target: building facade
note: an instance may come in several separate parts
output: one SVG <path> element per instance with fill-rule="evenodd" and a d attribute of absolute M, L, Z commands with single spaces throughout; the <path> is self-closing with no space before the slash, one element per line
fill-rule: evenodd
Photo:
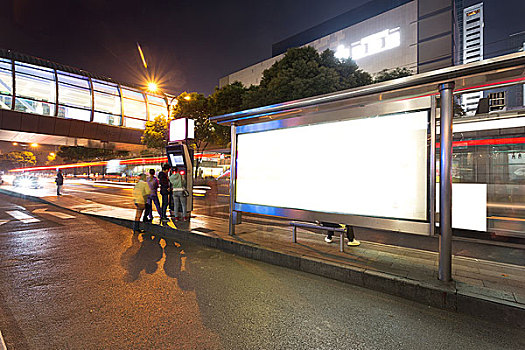
<path fill-rule="evenodd" d="M 407 68 L 416 73 L 449 66 L 453 64 L 456 47 L 455 32 L 453 28 L 455 24 L 455 4 L 453 0 L 374 0 L 300 33 L 272 45 L 272 57 L 268 59 L 240 70 L 220 79 L 219 87 L 238 81 L 247 86 L 259 84 L 263 71 L 282 58 L 289 48 L 305 46 L 311 46 L 320 52 L 329 49 L 334 51 L 339 59 L 352 58 L 362 70 L 375 74 L 384 69 Z"/>

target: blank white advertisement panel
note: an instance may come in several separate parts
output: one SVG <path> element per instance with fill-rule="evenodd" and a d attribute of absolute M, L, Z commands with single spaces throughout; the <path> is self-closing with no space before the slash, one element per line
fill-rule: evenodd
<path fill-rule="evenodd" d="M 415 220 L 427 220 L 427 133 L 428 111 L 418 111 L 367 118 L 294 127 L 237 135 L 237 181 L 236 202 L 240 203 L 323 212 Z"/>

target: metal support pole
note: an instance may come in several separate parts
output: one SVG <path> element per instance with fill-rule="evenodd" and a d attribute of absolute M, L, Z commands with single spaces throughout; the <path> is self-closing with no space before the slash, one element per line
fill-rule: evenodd
<path fill-rule="evenodd" d="M 95 106 L 95 99 L 94 95 L 95 89 L 94 91 L 94 86 L 93 82 L 91 78 L 88 78 L 89 82 L 91 97 L 91 102 L 92 106 L 91 107 L 91 111 L 90 122 L 93 122 L 94 120 Z"/>
<path fill-rule="evenodd" d="M 292 227 L 292 241 L 293 243 L 297 243 L 297 238 L 296 238 L 297 236 L 296 235 L 297 229 L 295 225 L 293 226 Z"/>
<path fill-rule="evenodd" d="M 229 235 L 235 235 L 235 229 L 234 206 L 235 201 L 236 179 L 236 160 L 237 148 L 236 127 L 235 123 L 231 123 L 231 154 L 230 177 L 230 188 L 229 192 L 230 196 L 229 211 Z"/>
<path fill-rule="evenodd" d="M 12 78 L 12 87 L 11 91 L 12 95 L 11 108 L 13 110 L 15 110 L 16 104 L 16 86 L 15 69 L 16 71 L 15 60 L 13 59 L 11 60 Z"/>
<path fill-rule="evenodd" d="M 121 120 L 119 126 L 124 126 L 124 122 L 125 116 L 123 98 L 122 87 L 119 83 L 117 87 L 118 89 L 120 98 L 121 116 Z"/>
<path fill-rule="evenodd" d="M 341 231 L 340 234 L 340 252 L 344 252 L 344 240 L 345 232 Z"/>
<path fill-rule="evenodd" d="M 429 182 L 429 216 L 430 228 L 429 235 L 433 237 L 436 233 L 436 174 L 436 119 L 437 111 L 436 96 L 432 95 L 431 98 L 430 127 L 430 162 L 429 167 L 430 171 Z"/>
<path fill-rule="evenodd" d="M 56 69 L 54 70 L 55 86 L 55 99 L 54 104 L 55 102 L 55 107 L 54 116 L 57 117 L 58 117 L 59 107 L 59 91 L 58 74 Z"/>
<path fill-rule="evenodd" d="M 440 180 L 440 227 L 439 250 L 439 280 L 446 282 L 451 280 L 452 242 L 452 140 L 453 132 L 452 128 L 453 118 L 453 95 L 454 83 L 450 82 L 439 85 L 441 101 L 440 135 L 441 139 Z"/>

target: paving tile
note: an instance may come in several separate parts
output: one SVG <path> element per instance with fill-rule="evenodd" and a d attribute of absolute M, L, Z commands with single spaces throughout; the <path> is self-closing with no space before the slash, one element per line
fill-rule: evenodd
<path fill-rule="evenodd" d="M 506 279 L 513 279 L 517 281 L 524 282 L 524 286 L 525 284 L 525 275 L 519 275 L 506 273 L 508 272 L 504 270 L 496 270 L 480 269 L 480 274 L 487 276 L 496 277 Z"/>
<path fill-rule="evenodd" d="M 436 272 L 435 270 L 425 269 L 421 269 L 417 270 L 411 269 L 408 273 L 406 277 L 413 280 L 422 281 L 435 281 L 437 280 L 436 276 Z"/>
<path fill-rule="evenodd" d="M 452 270 L 452 274 L 466 277 L 470 277 L 481 278 L 480 276 L 483 275 L 479 273 L 479 270 L 472 269 L 468 269 L 454 268 L 453 266 Z"/>
<path fill-rule="evenodd" d="M 523 304 L 525 304 L 525 292 L 521 291 L 519 292 L 514 292 L 514 296 L 517 302 Z"/>
<path fill-rule="evenodd" d="M 458 281 L 456 284 L 458 292 L 463 292 L 485 296 L 490 297 L 495 299 L 499 299 L 508 301 L 515 302 L 514 294 L 510 292 L 506 292 L 501 290 L 493 289 L 485 287 L 475 286 Z"/>
<path fill-rule="evenodd" d="M 470 285 L 482 287 L 484 286 L 483 281 L 478 279 L 462 276 L 454 275 L 453 273 L 453 279 Z"/>

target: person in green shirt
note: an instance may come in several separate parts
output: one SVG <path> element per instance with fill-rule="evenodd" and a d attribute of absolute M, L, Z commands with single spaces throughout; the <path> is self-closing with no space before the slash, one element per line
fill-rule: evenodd
<path fill-rule="evenodd" d="M 179 168 L 175 167 L 173 172 L 169 178 L 173 191 L 173 195 L 175 218 L 176 221 L 183 220 L 185 221 L 188 220 L 187 214 L 187 210 L 186 197 L 185 193 L 187 193 L 186 186 L 186 181 L 185 176 L 182 175 Z M 182 209 L 182 218 L 179 218 L 179 204 Z"/>

